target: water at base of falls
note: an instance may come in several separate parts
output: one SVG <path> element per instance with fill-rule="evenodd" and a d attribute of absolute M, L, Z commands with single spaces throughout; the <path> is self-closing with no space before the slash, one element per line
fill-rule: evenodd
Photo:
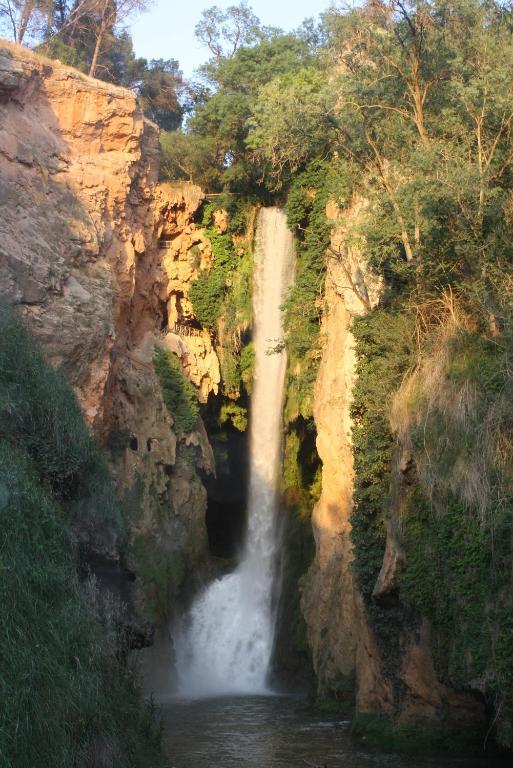
<path fill-rule="evenodd" d="M 281 305 L 294 273 L 294 243 L 283 212 L 276 208 L 265 208 L 259 213 L 255 244 L 253 302 L 253 341 L 255 353 L 254 383 L 251 399 L 250 434 L 250 462 L 248 504 L 248 531 L 245 549 L 241 562 L 235 571 L 210 585 L 195 601 L 189 613 L 174 633 L 180 692 L 193 696 L 214 695 L 222 693 L 265 693 L 274 634 L 273 587 L 277 546 L 276 516 L 278 475 L 280 466 L 283 392 L 286 361 L 280 342 L 283 336 Z"/>
<path fill-rule="evenodd" d="M 310 708 L 306 700 L 299 697 L 234 697 L 226 697 L 187 701 L 172 700 L 160 702 L 163 721 L 163 745 L 175 768 L 242 768 L 305 768 L 305 766 L 335 768 L 506 768 L 511 762 L 496 760 L 416 754 L 402 756 L 388 752 L 366 750 L 364 743 L 356 741 L 350 736 L 348 722 L 340 715 L 321 713 Z"/>

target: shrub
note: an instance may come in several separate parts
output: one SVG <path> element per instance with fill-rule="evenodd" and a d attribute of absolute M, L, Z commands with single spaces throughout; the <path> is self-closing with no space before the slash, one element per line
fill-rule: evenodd
<path fill-rule="evenodd" d="M 158 545 L 153 536 L 146 534 L 140 534 L 133 539 L 132 552 L 137 564 L 138 575 L 143 586 L 145 604 L 150 619 L 160 626 L 164 626 L 169 619 L 171 610 L 186 574 L 184 558 L 180 552 L 169 552 Z"/>
<path fill-rule="evenodd" d="M 22 446 L 35 463 L 44 482 L 64 505 L 73 521 L 89 528 L 110 528 L 114 536 L 123 535 L 123 523 L 113 484 L 98 446 L 87 428 L 79 405 L 74 394 L 61 373 L 52 370 L 35 341 L 23 328 L 10 308 L 0 305 L 0 433 L 16 446 Z"/>
<path fill-rule="evenodd" d="M 247 409 L 234 403 L 226 403 L 221 406 L 219 418 L 220 424 L 225 424 L 230 420 L 232 424 L 239 432 L 245 432 L 248 426 L 248 418 Z"/>
<path fill-rule="evenodd" d="M 120 768 L 158 766 L 158 730 L 142 705 L 134 670 L 124 665 L 119 652 L 121 639 L 114 624 L 108 624 L 97 603 L 88 596 L 78 581 L 72 536 L 64 521 L 62 511 L 42 486 L 36 466 L 22 451 L 3 440 L 0 444 L 0 518 L 2 529 L 0 548 L 0 588 L 2 652 L 0 658 L 0 750 L 2 766 L 8 768 L 89 768 L 96 752 L 109 754 Z"/>
<path fill-rule="evenodd" d="M 185 378 L 175 354 L 156 348 L 154 355 L 154 366 L 159 379 L 165 404 L 174 421 L 175 427 L 178 435 L 192 431 L 196 427 L 199 415 L 199 407 L 196 392 L 193 385 Z"/>

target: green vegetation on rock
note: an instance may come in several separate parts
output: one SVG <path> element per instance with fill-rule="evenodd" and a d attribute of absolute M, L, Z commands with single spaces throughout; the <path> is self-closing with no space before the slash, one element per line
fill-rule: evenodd
<path fill-rule="evenodd" d="M 193 431 L 197 424 L 199 416 L 199 406 L 195 388 L 184 375 L 176 355 L 162 349 L 156 349 L 153 360 L 155 369 L 160 382 L 164 402 L 174 422 L 175 428 L 178 435 Z"/>
<path fill-rule="evenodd" d="M 165 549 L 151 534 L 137 534 L 131 546 L 131 553 L 137 564 L 137 572 L 142 584 L 148 616 L 157 626 L 162 627 L 169 621 L 171 611 L 184 580 L 186 573 L 184 558 L 180 552 L 171 552 Z"/>
<path fill-rule="evenodd" d="M 249 389 L 252 372 L 252 348 L 243 344 L 243 336 L 250 327 L 251 319 L 251 288 L 252 266 L 251 249 L 248 239 L 250 222 L 254 216 L 253 201 L 245 198 L 235 201 L 228 196 L 217 204 L 207 204 L 203 211 L 203 226 L 211 244 L 213 261 L 210 269 L 203 271 L 193 283 L 189 294 L 197 318 L 202 325 L 210 330 L 216 338 L 221 370 L 223 392 L 225 396 L 235 400 L 239 398 L 243 387 Z M 213 225 L 213 212 L 225 203 L 228 219 L 228 231 L 222 235 Z"/>
<path fill-rule="evenodd" d="M 389 417 L 393 397 L 414 358 L 411 319 L 406 314 L 378 309 L 352 322 L 352 327 L 356 342 L 356 379 L 351 410 L 353 426 L 352 435 L 355 477 L 354 486 L 354 507 L 351 517 L 354 556 L 353 570 L 380 648 L 386 669 L 392 677 L 397 674 L 401 661 L 401 636 L 396 629 L 412 620 L 402 606 L 384 609 L 374 602 L 372 595 L 381 567 L 385 550 L 386 536 L 385 523 L 386 501 L 389 497 L 394 443 Z"/>
<path fill-rule="evenodd" d="M 159 731 L 150 708 L 142 703 L 135 670 L 127 660 L 129 646 L 120 606 L 100 595 L 93 581 L 78 581 L 78 558 L 73 528 L 86 529 L 109 548 L 125 538 L 122 519 L 111 481 L 100 454 L 85 425 L 78 403 L 61 376 L 47 365 L 35 341 L 23 329 L 10 309 L 0 308 L 0 517 L 3 535 L 0 546 L 0 624 L 2 640 L 0 667 L 0 761 L 7 768 L 88 768 L 106 754 L 120 768 L 160 766 Z"/>

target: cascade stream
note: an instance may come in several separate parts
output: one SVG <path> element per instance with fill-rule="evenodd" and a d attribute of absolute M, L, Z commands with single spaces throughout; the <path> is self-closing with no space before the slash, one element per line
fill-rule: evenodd
<path fill-rule="evenodd" d="M 282 410 L 286 360 L 285 352 L 278 347 L 283 336 L 281 305 L 287 289 L 293 280 L 295 259 L 293 237 L 287 227 L 285 214 L 279 208 L 263 208 L 259 213 L 256 232 L 253 298 L 253 338 L 255 353 L 255 365 L 250 418 L 250 454 L 247 539 L 240 563 L 234 572 L 214 582 L 198 597 L 176 633 L 176 651 L 180 690 L 185 695 L 212 695 L 228 693 L 261 693 L 266 691 L 267 677 L 273 642 L 275 621 L 273 590 L 278 539 L 276 520 L 277 506 L 277 490 L 281 455 Z"/>

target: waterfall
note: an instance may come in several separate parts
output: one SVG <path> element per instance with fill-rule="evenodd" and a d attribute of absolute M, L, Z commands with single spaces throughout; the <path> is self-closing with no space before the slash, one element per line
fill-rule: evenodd
<path fill-rule="evenodd" d="M 255 365 L 250 418 L 250 460 L 248 506 L 248 530 L 244 553 L 236 570 L 211 584 L 196 600 L 176 633 L 176 654 L 181 693 L 188 695 L 207 695 L 229 693 L 254 693 L 265 692 L 274 635 L 275 615 L 273 593 L 277 547 L 277 490 L 281 460 L 282 409 L 286 361 L 285 352 L 279 349 L 283 334 L 281 305 L 294 273 L 294 243 L 283 212 L 276 208 L 264 208 L 259 212 L 255 248 L 253 297 L 253 338 L 255 353 Z"/>

